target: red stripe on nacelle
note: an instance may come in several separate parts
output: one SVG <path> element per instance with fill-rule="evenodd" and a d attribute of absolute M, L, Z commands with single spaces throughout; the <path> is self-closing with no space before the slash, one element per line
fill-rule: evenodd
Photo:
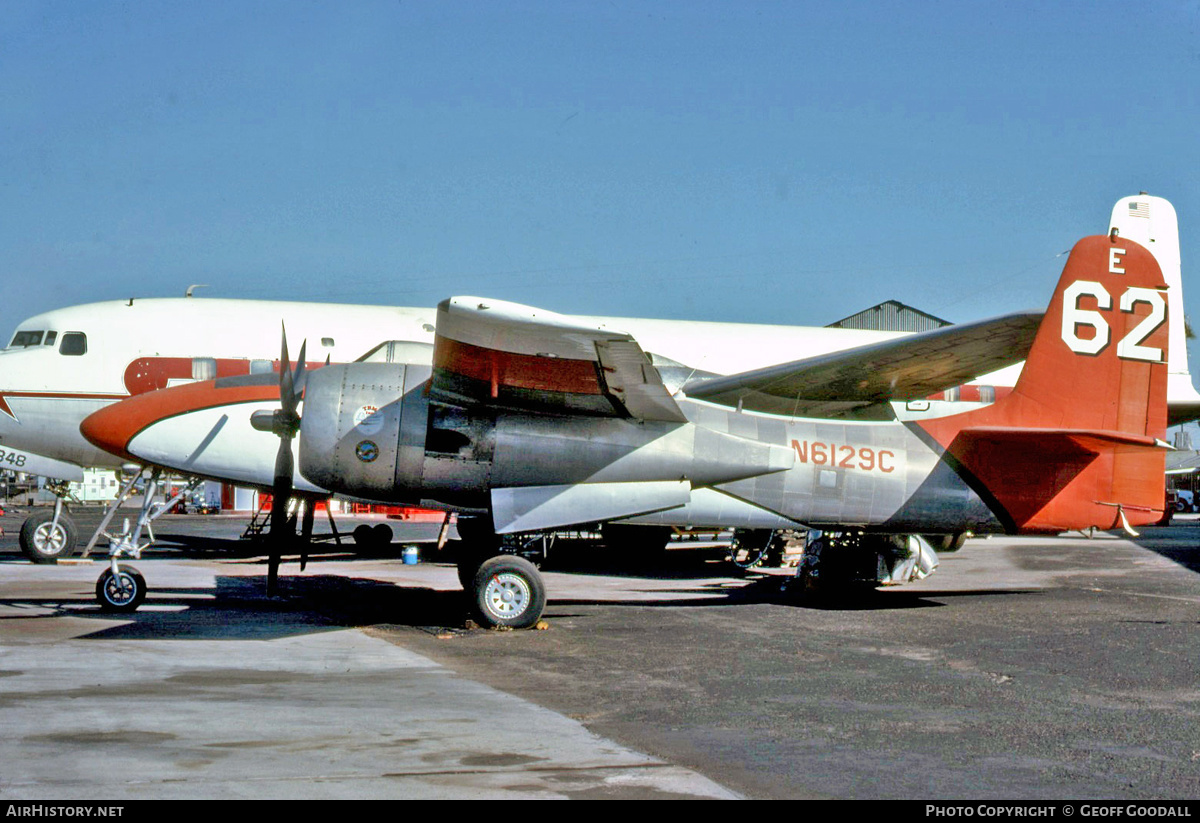
<path fill-rule="evenodd" d="M 501 386 L 535 391 L 574 394 L 599 395 L 603 393 L 598 379 L 595 361 L 570 359 L 514 353 L 480 347 L 442 337 L 437 340 L 434 353 L 434 367 L 491 385 L 494 398 Z"/>

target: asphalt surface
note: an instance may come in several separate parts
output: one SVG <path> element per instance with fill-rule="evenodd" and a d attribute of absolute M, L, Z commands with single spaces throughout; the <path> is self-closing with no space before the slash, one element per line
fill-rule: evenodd
<path fill-rule="evenodd" d="M 675 797 L 998 799 L 1187 799 L 1200 797 L 1200 688 L 1196 674 L 1200 612 L 1200 522 L 1191 518 L 1132 540 L 1110 536 L 971 540 L 927 581 L 859 596 L 812 602 L 781 590 L 782 574 L 734 573 L 717 552 L 674 550 L 652 566 L 586 547 L 556 548 L 545 573 L 549 598 L 544 631 L 498 632 L 470 628 L 453 566 L 431 562 L 406 567 L 394 556 L 365 559 L 329 546 L 304 572 L 285 564 L 280 598 L 266 598 L 259 550 L 236 540 L 244 520 L 168 516 L 156 529 L 165 546 L 138 563 L 152 590 L 146 607 L 118 620 L 96 610 L 90 589 L 102 566 L 33 566 L 14 553 L 16 517 L 10 513 L 0 551 L 0 798 L 258 797 Z"/>

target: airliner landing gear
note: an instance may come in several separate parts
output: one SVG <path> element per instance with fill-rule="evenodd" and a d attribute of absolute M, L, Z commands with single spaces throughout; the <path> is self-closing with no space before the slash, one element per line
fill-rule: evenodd
<path fill-rule="evenodd" d="M 62 499 L 58 498 L 53 512 L 40 512 L 27 518 L 22 525 L 20 532 L 19 543 L 21 550 L 33 563 L 42 564 L 55 563 L 58 559 L 73 556 L 76 550 L 77 536 L 76 528 L 70 517 L 65 513 Z"/>
<path fill-rule="evenodd" d="M 144 578 L 136 568 L 127 565 L 117 569 L 114 561 L 113 567 L 105 570 L 96 582 L 96 596 L 102 610 L 126 613 L 135 611 L 145 599 L 147 590 Z"/>
<path fill-rule="evenodd" d="M 104 533 L 110 539 L 109 554 L 109 565 L 99 577 L 96 584 L 96 597 L 102 610 L 115 612 L 130 613 L 136 610 L 145 599 L 148 589 L 144 578 L 137 569 L 129 565 L 120 565 L 121 557 L 140 558 L 142 550 L 150 545 L 151 541 L 140 542 L 140 528 L 131 534 L 128 519 L 125 519 L 122 533 L 115 535 Z"/>
<path fill-rule="evenodd" d="M 22 551 L 33 563 L 44 564 L 55 563 L 58 559 L 73 556 L 76 550 L 77 530 L 66 509 L 65 502 L 71 495 L 68 483 L 64 481 L 51 481 L 44 487 L 56 496 L 53 512 L 41 512 L 31 516 L 24 521 L 20 531 L 19 544 Z"/>

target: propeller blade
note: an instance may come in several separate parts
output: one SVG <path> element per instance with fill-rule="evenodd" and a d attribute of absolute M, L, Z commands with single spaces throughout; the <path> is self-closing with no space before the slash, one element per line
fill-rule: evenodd
<path fill-rule="evenodd" d="M 287 348 L 286 329 L 283 329 L 280 365 L 280 399 L 283 410 L 288 413 L 295 413 L 297 406 L 295 399 L 293 374 Z"/>
<path fill-rule="evenodd" d="M 298 403 L 299 397 L 299 392 L 303 390 L 303 380 L 306 369 L 306 349 L 307 341 L 303 340 L 293 375 L 293 391 L 297 393 L 295 399 Z"/>
<path fill-rule="evenodd" d="M 302 342 L 297 364 L 293 370 L 289 355 L 285 325 L 281 323 L 280 386 L 280 410 L 272 412 L 255 412 L 251 417 L 251 423 L 257 430 L 270 430 L 281 439 L 275 463 L 272 491 L 273 500 L 270 521 L 270 534 L 267 589 L 269 595 L 274 595 L 277 589 L 278 571 L 283 552 L 294 535 L 294 523 L 289 534 L 288 506 L 293 492 L 294 458 L 292 451 L 292 441 L 298 430 L 300 419 L 298 414 L 299 396 L 296 386 L 301 386 L 305 372 L 306 341 Z"/>
<path fill-rule="evenodd" d="M 288 542 L 287 527 L 288 518 L 287 507 L 293 488 L 294 460 L 291 447 L 292 438 L 290 434 L 281 434 L 279 447 L 276 458 L 272 491 L 273 498 L 270 525 L 268 576 L 268 595 L 276 594 L 278 569 L 283 551 Z"/>

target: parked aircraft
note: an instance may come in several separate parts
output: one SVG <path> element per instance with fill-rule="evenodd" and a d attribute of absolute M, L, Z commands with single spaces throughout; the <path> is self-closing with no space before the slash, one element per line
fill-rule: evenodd
<path fill-rule="evenodd" d="M 101 451 L 79 434 L 79 423 L 90 414 L 115 402 L 160 389 L 216 377 L 276 374 L 279 368 L 278 322 L 311 343 L 314 367 L 324 362 L 431 362 L 436 311 L 429 309 L 196 298 L 123 300 L 63 308 L 22 321 L 9 346 L 0 352 L 0 465 L 64 480 L 79 479 L 82 466 L 118 468 L 130 459 Z M 688 358 L 688 374 L 726 374 L 804 355 L 821 355 L 903 337 L 895 333 L 844 329 L 633 319 L 591 319 L 632 329 L 656 352 L 657 362 L 668 370 L 673 358 Z M 22 529 L 22 549 L 35 561 L 49 562 L 74 550 L 75 530 L 60 501 L 54 512 L 34 514 Z M 226 454 L 225 466 L 194 472 L 249 486 L 271 486 L 274 447 L 227 453 L 218 442 L 207 455 Z M 996 341 L 992 369 L 1020 361 L 1029 343 L 1009 338 Z M 296 490 L 316 494 L 325 492 L 297 475 Z M 958 372 L 963 380 L 987 370 L 974 365 Z M 53 487 L 65 495 L 64 484 Z"/>
<path fill-rule="evenodd" d="M 293 436 L 298 442 L 298 475 L 314 486 L 354 498 L 444 507 L 471 516 L 460 529 L 474 550 L 460 560 L 460 573 L 483 621 L 525 627 L 539 619 L 546 596 L 537 570 L 522 558 L 498 553 L 496 538 L 606 522 L 736 528 L 762 533 L 781 528 L 815 528 L 836 535 L 836 548 L 814 546 L 806 572 L 810 580 L 831 570 L 911 562 L 924 533 L 1043 533 L 1155 523 L 1163 514 L 1168 342 L 1168 288 L 1152 252 L 1114 233 L 1082 239 L 1072 251 L 1044 319 L 1024 314 L 932 331 L 847 352 L 719 376 L 651 357 L 636 336 L 612 324 L 479 297 L 450 298 L 437 309 L 432 361 L 346 364 L 284 372 L 281 381 L 250 375 L 205 381 L 130 398 L 89 415 L 81 429 L 92 444 L 130 459 L 203 474 L 223 468 L 268 430 L 280 435 L 275 472 L 291 489 Z M 1037 334 L 1015 388 L 994 403 L 958 413 L 903 401 L 928 396 L 932 384 L 953 385 L 973 357 L 996 356 L 977 341 L 1001 333 L 1018 340 L 1033 326 Z M 144 597 L 144 581 L 133 575 L 112 585 L 109 601 Z M 278 411 L 261 408 L 273 394 Z"/>
<path fill-rule="evenodd" d="M 9 347 L 0 353 L 0 464 L 59 478 L 77 477 L 82 465 L 117 465 L 131 456 L 111 457 L 80 438 L 77 425 L 89 412 L 130 396 L 211 377 L 274 372 L 279 366 L 274 325 L 262 319 L 280 317 L 293 334 L 312 341 L 317 360 L 430 363 L 435 316 L 433 310 L 232 300 L 184 299 L 116 301 L 49 312 L 21 323 Z M 898 381 L 904 370 L 912 371 L 912 355 L 927 369 L 931 352 L 894 344 L 905 335 L 840 329 L 590 318 L 585 322 L 630 330 L 652 355 L 656 368 L 676 381 L 765 367 L 795 356 L 811 356 L 808 385 L 790 385 L 796 396 L 774 411 L 811 416 L 849 417 L 881 414 L 881 401 L 950 386 L 1023 357 L 1034 326 L 1028 318 L 975 329 L 972 347 L 956 336 L 943 340 L 941 358 L 950 352 L 956 357 L 918 383 Z M 1182 315 L 1175 213 L 1166 200 L 1142 196 L 1117 202 L 1111 225 L 1145 240 L 1165 264 L 1171 305 Z M 189 470 L 226 480 L 263 487 L 271 485 L 275 458 L 270 444 L 240 439 L 232 449 L 222 435 L 216 437 Z M 74 527 L 60 505 L 53 511 L 33 516 L 22 530 L 22 547 L 33 560 L 46 561 L 72 552 L 75 544 Z M 1192 387 L 1181 332 L 1170 346 L 1172 414 L 1186 418 L 1200 414 L 1200 398 Z M 1001 397 L 1013 380 L 1011 369 L 983 379 Z M 300 493 L 327 494 L 297 473 L 293 479 Z M 875 382 L 850 379 L 868 364 L 877 372 Z M 231 433 L 247 421 L 238 419 L 218 435 Z M 926 414 L 944 413 L 943 404 L 932 402 Z M 835 354 L 850 348 L 860 349 L 848 357 Z M 173 464 L 169 454 L 162 455 L 163 465 Z"/>

